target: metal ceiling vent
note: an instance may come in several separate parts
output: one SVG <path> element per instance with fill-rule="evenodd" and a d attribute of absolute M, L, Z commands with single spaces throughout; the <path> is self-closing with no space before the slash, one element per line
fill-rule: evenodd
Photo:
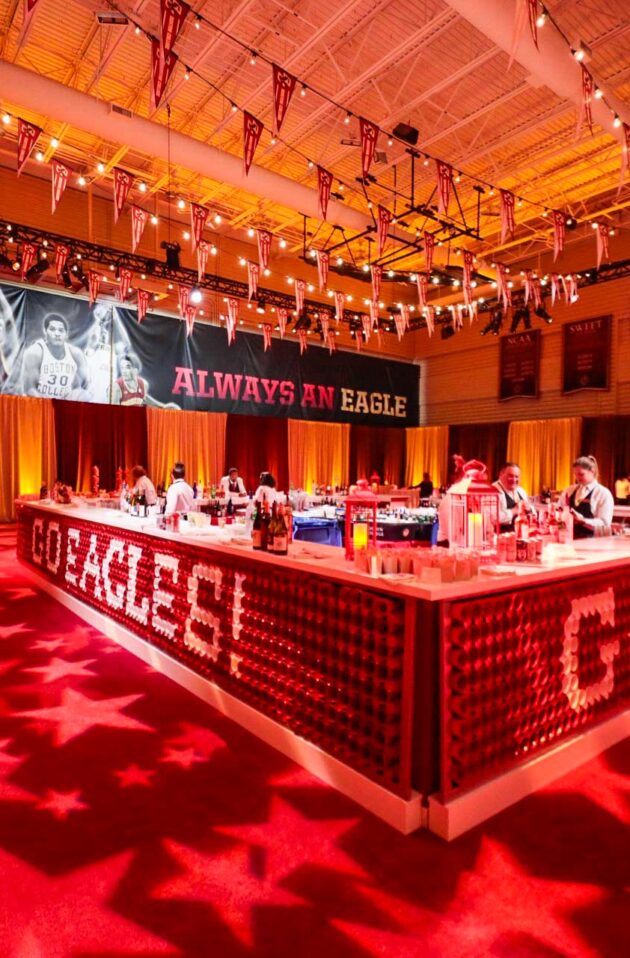
<path fill-rule="evenodd" d="M 96 13 L 96 17 L 99 23 L 103 25 L 110 25 L 125 26 L 130 22 L 125 14 L 113 10 L 111 11 L 102 11 Z"/>
<path fill-rule="evenodd" d="M 133 118 L 133 111 L 114 103 L 109 103 L 109 112 L 113 113 L 129 118 Z"/>

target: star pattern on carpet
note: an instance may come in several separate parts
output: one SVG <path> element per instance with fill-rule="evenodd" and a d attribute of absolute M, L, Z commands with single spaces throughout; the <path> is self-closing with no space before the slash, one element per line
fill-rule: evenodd
<path fill-rule="evenodd" d="M 47 684 L 69 677 L 94 677 L 96 673 L 84 667 L 98 661 L 95 659 L 88 659 L 76 662 L 54 657 L 47 666 L 31 667 L 25 669 L 26 672 L 38 673 L 42 674 L 42 683 Z"/>
<path fill-rule="evenodd" d="M 26 759 L 26 756 L 19 756 L 7 751 L 7 747 L 13 744 L 13 739 L 5 738 L 0 741 L 0 801 L 8 801 L 31 802 L 36 801 L 36 795 L 13 783 L 10 779 Z"/>
<path fill-rule="evenodd" d="M 32 633 L 33 629 L 25 622 L 21 622 L 6 626 L 0 626 L 0 639 L 5 639 L 14 638 L 24 634 Z"/>
<path fill-rule="evenodd" d="M 48 789 L 42 798 L 36 805 L 36 809 L 49 811 L 53 816 L 59 820 L 65 820 L 71 812 L 83 810 L 89 808 L 89 805 L 81 801 L 81 794 L 80 790 L 76 790 L 68 792 L 62 792 L 51 789 Z"/>
<path fill-rule="evenodd" d="M 215 732 L 203 726 L 187 722 L 180 722 L 181 734 L 167 740 L 166 744 L 170 746 L 177 746 L 185 748 L 193 748 L 197 754 L 207 759 L 218 749 L 226 747 L 225 741 Z"/>
<path fill-rule="evenodd" d="M 10 597 L 10 601 L 13 602 L 27 598 L 34 598 L 37 594 L 31 587 L 16 587 L 5 590 Z"/>
<path fill-rule="evenodd" d="M 113 774 L 115 775 L 121 788 L 127 788 L 135 785 L 142 786 L 151 786 L 154 778 L 156 774 L 155 770 L 144 769 L 134 764 L 130 764 L 127 768 L 119 770 L 115 770 Z"/>
<path fill-rule="evenodd" d="M 208 903 L 218 913 L 221 919 L 244 944 L 250 946 L 254 945 L 253 920 L 253 910 L 261 906 L 277 906 L 292 907 L 305 904 L 303 899 L 281 888 L 267 878 L 260 878 L 253 872 L 248 848 L 242 845 L 211 855 L 167 839 L 163 844 L 180 869 L 180 873 L 164 881 L 153 890 L 152 897 L 159 899 L 182 899 Z"/>
<path fill-rule="evenodd" d="M 130 716 L 123 714 L 123 710 L 133 703 L 144 697 L 142 693 L 111 698 L 93 699 L 72 688 L 65 688 L 62 693 L 60 705 L 51 707 L 17 712 L 15 716 L 35 719 L 40 727 L 42 722 L 53 727 L 53 734 L 55 745 L 60 746 L 83 734 L 95 726 L 147 732 L 155 732 L 154 728 Z"/>
<path fill-rule="evenodd" d="M 37 651 L 41 650 L 51 652 L 65 645 L 65 640 L 61 638 L 54 639 L 38 640 L 31 644 L 30 648 Z"/>
<path fill-rule="evenodd" d="M 207 760 L 204 756 L 200 755 L 192 748 L 181 748 L 165 747 L 164 751 L 159 761 L 163 763 L 170 763 L 178 765 L 185 769 L 189 769 L 195 764 L 203 762 Z"/>

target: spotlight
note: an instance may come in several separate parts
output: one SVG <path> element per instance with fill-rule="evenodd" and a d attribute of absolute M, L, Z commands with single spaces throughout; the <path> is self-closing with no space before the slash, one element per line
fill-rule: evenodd
<path fill-rule="evenodd" d="M 260 314 L 264 314 L 265 312 L 266 302 L 264 298 L 259 298 L 257 302 L 256 312 Z"/>
<path fill-rule="evenodd" d="M 190 302 L 193 304 L 197 304 L 201 303 L 203 296 L 201 290 L 197 288 L 192 288 L 190 295 Z"/>

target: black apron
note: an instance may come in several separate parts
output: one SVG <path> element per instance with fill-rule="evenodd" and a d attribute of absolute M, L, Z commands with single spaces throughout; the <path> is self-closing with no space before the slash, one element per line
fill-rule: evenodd
<path fill-rule="evenodd" d="M 239 485 L 238 480 L 232 481 L 234 480 L 228 480 L 228 491 L 231 493 L 239 493 Z"/>
<path fill-rule="evenodd" d="M 502 485 L 501 488 L 505 496 L 506 506 L 508 510 L 512 509 L 521 501 L 520 497 L 517 499 L 513 498 L 505 488 Z M 501 523 L 500 528 L 500 532 L 514 532 L 516 516 L 513 516 L 510 522 L 506 523 Z"/>
<path fill-rule="evenodd" d="M 590 502 L 593 490 L 576 506 L 575 501 L 577 490 L 577 486 L 569 498 L 569 503 L 570 507 L 583 517 L 589 519 L 595 518 L 593 514 Z M 592 538 L 595 534 L 594 529 L 574 522 L 573 539 Z"/>

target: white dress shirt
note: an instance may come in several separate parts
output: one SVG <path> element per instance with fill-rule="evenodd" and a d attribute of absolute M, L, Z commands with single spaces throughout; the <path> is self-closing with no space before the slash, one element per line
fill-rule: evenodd
<path fill-rule="evenodd" d="M 224 498 L 231 494 L 234 495 L 246 496 L 247 494 L 244 482 L 242 478 L 239 475 L 236 480 L 239 489 L 234 493 L 230 493 L 229 485 L 230 481 L 229 475 L 221 477 L 220 485 Z"/>
<path fill-rule="evenodd" d="M 193 488 L 183 479 L 175 479 L 166 492 L 166 500 L 165 515 L 169 515 L 175 513 L 186 513 L 191 510 L 194 498 Z"/>
<path fill-rule="evenodd" d="M 498 480 L 492 484 L 497 490 L 499 494 L 499 521 L 501 525 L 511 524 L 515 517 L 511 510 L 507 504 L 506 495 L 509 495 L 517 504 L 523 500 L 527 512 L 533 511 L 529 503 L 527 493 L 521 486 L 517 486 L 515 490 L 509 491 L 505 489 L 500 480 Z"/>
<path fill-rule="evenodd" d="M 582 520 L 581 524 L 594 531 L 595 536 L 601 536 L 610 535 L 614 509 L 614 499 L 611 492 L 596 480 L 586 485 L 574 484 L 566 488 L 562 493 L 559 501 L 560 505 L 570 507 L 570 499 L 574 491 L 579 490 L 576 496 L 577 504 L 582 501 L 592 492 L 590 499 L 590 507 L 594 518 Z"/>
<path fill-rule="evenodd" d="M 263 485 L 259 485 L 254 494 L 253 501 L 262 503 L 266 502 L 269 506 L 271 508 L 274 502 L 284 501 L 284 495 L 273 487 Z"/>
<path fill-rule="evenodd" d="M 131 494 L 145 495 L 146 505 L 154 505 L 157 501 L 157 493 L 154 485 L 147 475 L 145 475 L 140 477 L 132 489 Z"/>

